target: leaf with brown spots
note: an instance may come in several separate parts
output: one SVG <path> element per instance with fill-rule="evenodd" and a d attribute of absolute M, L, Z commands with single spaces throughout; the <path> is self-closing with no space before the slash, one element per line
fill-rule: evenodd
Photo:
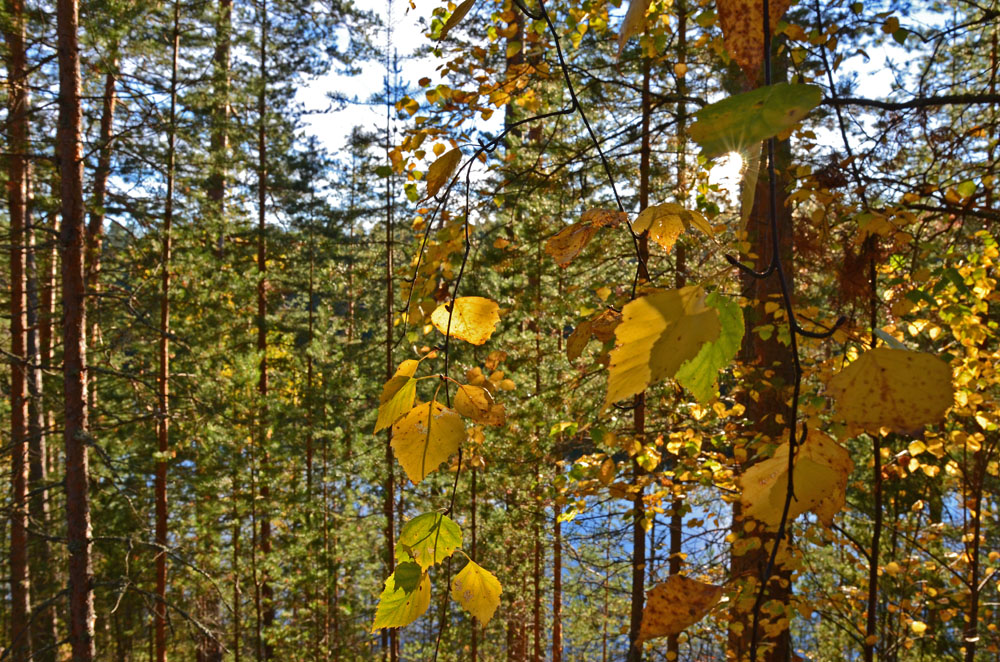
<path fill-rule="evenodd" d="M 723 32 L 726 49 L 732 58 L 743 70 L 752 82 L 757 82 L 763 61 L 764 53 L 763 0 L 718 0 L 717 5 L 719 18 Z M 793 0 L 769 0 L 769 25 L 772 36 L 776 29 L 778 22 L 793 2 Z"/>
<path fill-rule="evenodd" d="M 916 433 L 926 425 L 939 422 L 953 402 L 952 372 L 949 364 L 930 354 L 882 347 L 867 352 L 831 379 L 828 384 L 828 390 L 834 401 L 836 413 L 849 423 L 873 433 L 883 426 L 900 433 Z"/>
<path fill-rule="evenodd" d="M 605 227 L 615 227 L 628 219 L 627 215 L 622 212 L 604 209 L 595 209 L 582 213 L 580 221 L 568 226 L 546 241 L 545 251 L 552 256 L 560 267 L 565 267 L 583 251 L 600 228 Z"/>
<path fill-rule="evenodd" d="M 704 583 L 679 575 L 672 575 L 664 582 L 659 584 L 647 593 L 646 604 L 643 610 L 639 639 L 643 641 L 659 637 L 675 635 L 702 619 L 720 600 L 724 591 L 723 587 Z"/>

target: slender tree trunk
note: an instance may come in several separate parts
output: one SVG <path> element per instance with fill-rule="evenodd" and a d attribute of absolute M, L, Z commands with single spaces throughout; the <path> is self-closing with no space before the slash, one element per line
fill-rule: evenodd
<path fill-rule="evenodd" d="M 213 100 L 209 151 L 210 169 L 207 185 L 207 195 L 209 202 L 208 218 L 218 224 L 217 253 L 221 255 L 223 248 L 225 233 L 225 205 L 229 143 L 228 127 L 229 122 L 230 71 L 232 20 L 232 0 L 219 0 L 216 21 L 215 47 L 212 60 L 213 74 Z"/>
<path fill-rule="evenodd" d="M 241 528 L 242 524 L 238 507 L 239 499 L 239 476 L 238 471 L 234 465 L 232 472 L 232 516 L 233 520 L 232 529 L 233 550 L 232 555 L 233 597 L 233 662 L 240 662 L 242 644 L 241 601 L 242 603 L 240 584 L 240 550 Z"/>
<path fill-rule="evenodd" d="M 562 544 L 560 515 L 561 511 L 559 504 L 555 503 L 553 510 L 554 525 L 553 530 L 553 591 L 552 614 L 552 662 L 561 662 L 562 658 Z"/>
<path fill-rule="evenodd" d="M 24 38 L 24 7 L 21 0 L 6 0 L 9 24 L 4 34 L 8 49 L 8 134 L 10 154 L 7 159 L 8 182 L 7 186 L 10 223 L 10 244 L 11 382 L 10 386 L 12 499 L 10 513 L 10 539 L 9 546 L 11 613 L 9 645 L 15 662 L 25 662 L 32 657 L 30 622 L 30 581 L 28 559 L 28 509 L 27 490 L 29 474 L 28 443 L 28 424 L 25 280 L 25 232 L 28 192 L 28 106 L 27 65 Z"/>
<path fill-rule="evenodd" d="M 385 203 L 386 223 L 384 240 L 386 257 L 384 280 L 386 294 L 385 299 L 385 372 L 386 380 L 391 379 L 394 372 L 393 349 L 392 337 L 394 296 L 393 277 L 393 215 L 394 214 L 392 176 L 391 172 L 386 178 Z M 392 425 L 386 429 L 385 459 L 386 467 L 386 476 L 384 500 L 386 559 L 387 568 L 390 573 L 394 566 L 395 531 L 394 510 L 394 460 L 391 446 L 392 438 Z M 385 82 L 386 102 L 386 120 L 385 147 L 387 158 L 391 145 L 391 131 L 392 87 L 390 79 L 392 69 L 387 65 Z M 398 655 L 398 636 L 396 628 L 391 628 L 388 633 L 388 639 L 383 639 L 383 643 L 388 646 L 389 662 L 396 662 Z"/>
<path fill-rule="evenodd" d="M 43 355 L 40 349 L 40 311 L 38 269 L 35 250 L 34 217 L 31 207 L 31 168 L 28 167 L 27 212 L 25 216 L 25 247 L 27 310 L 28 404 L 29 452 L 29 512 L 35 533 L 29 531 L 29 562 L 35 602 L 39 604 L 58 590 L 54 578 L 52 552 L 46 535 L 49 531 L 49 499 L 47 461 L 47 437 L 45 407 L 43 400 Z M 36 662 L 55 662 L 57 635 L 55 606 L 48 606 L 40 610 L 32 610 L 32 649 Z"/>
<path fill-rule="evenodd" d="M 88 455 L 89 428 L 87 398 L 86 325 L 86 292 L 84 279 L 85 225 L 83 197 L 83 165 L 81 135 L 80 69 L 78 35 L 78 0 L 57 0 L 58 59 L 60 84 L 57 140 L 61 190 L 62 228 L 61 234 L 64 361 L 64 434 L 66 469 L 65 482 L 69 560 L 69 636 L 73 662 L 91 662 L 94 658 L 94 613 Z"/>
<path fill-rule="evenodd" d="M 92 303 L 90 311 L 89 346 L 92 362 L 100 340 L 99 312 L 100 308 L 100 276 L 107 186 L 110 175 L 113 137 L 113 123 L 117 99 L 116 90 L 117 57 L 113 57 L 105 79 L 98 147 L 98 162 L 94 173 L 93 200 L 87 232 L 86 277 L 87 291 Z M 88 406 L 91 412 L 96 412 L 98 394 L 96 371 L 91 371 L 89 375 L 88 392 Z"/>
<path fill-rule="evenodd" d="M 633 517 L 632 570 L 628 662 L 640 662 L 643 658 L 642 644 L 639 638 L 645 594 L 646 537 L 644 497 L 641 479 L 645 472 L 637 461 L 633 460 L 634 482 L 637 488 L 633 503 Z M 650 155 L 650 118 L 651 112 L 650 89 L 650 61 L 644 58 L 643 67 L 642 112 L 642 140 L 640 150 L 640 172 L 639 201 L 640 211 L 649 206 Z M 637 439 L 643 442 L 645 434 L 645 391 L 634 397 L 634 431 Z M 646 267 L 648 260 L 648 232 L 642 232 L 639 243 L 640 282 L 648 281 L 649 276 Z"/>
<path fill-rule="evenodd" d="M 166 556 L 168 511 L 167 504 L 167 458 L 169 443 L 170 317 L 171 252 L 175 175 L 176 133 L 176 115 L 180 34 L 180 0 L 174 0 L 172 42 L 172 64 L 170 88 L 170 107 L 168 117 L 166 195 L 161 243 L 161 285 L 158 396 L 158 457 L 155 480 L 156 522 L 156 540 L 158 547 L 156 558 L 156 585 L 157 601 L 154 606 L 156 662 L 166 662 L 166 595 L 167 579 Z"/>
<path fill-rule="evenodd" d="M 471 470 L 471 540 L 470 559 L 475 562 L 477 557 L 477 511 L 478 507 L 477 498 L 477 467 L 473 466 Z M 478 662 L 478 624 L 476 619 L 470 619 L 470 658 L 471 662 Z"/>

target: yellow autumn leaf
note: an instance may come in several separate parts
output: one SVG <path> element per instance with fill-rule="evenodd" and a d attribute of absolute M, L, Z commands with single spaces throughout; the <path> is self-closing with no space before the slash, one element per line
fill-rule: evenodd
<path fill-rule="evenodd" d="M 410 624 L 427 611 L 430 603 L 430 581 L 428 575 L 424 573 L 416 589 L 408 592 L 403 586 L 397 585 L 395 571 L 385 582 L 385 587 L 379 599 L 372 629 L 373 633 L 380 629 L 390 627 L 402 627 Z"/>
<path fill-rule="evenodd" d="M 462 154 L 460 150 L 456 148 L 447 152 L 432 163 L 427 170 L 426 179 L 427 190 L 426 197 L 432 197 L 447 183 L 461 160 Z"/>
<path fill-rule="evenodd" d="M 681 575 L 671 575 L 666 581 L 657 585 L 647 593 L 639 635 L 639 639 L 643 641 L 659 637 L 675 635 L 702 619 L 719 601 L 723 594 L 723 587 L 700 582 Z"/>
<path fill-rule="evenodd" d="M 390 380 L 386 382 L 380 395 L 380 404 L 374 432 L 376 433 L 390 426 L 413 407 L 415 396 L 416 380 L 412 378 L 420 362 L 411 359 L 403 362 Z"/>
<path fill-rule="evenodd" d="M 456 7 L 456 8 L 449 17 L 442 28 L 438 40 L 444 40 L 451 29 L 458 25 L 475 4 L 475 0 L 466 0 Z"/>
<path fill-rule="evenodd" d="M 486 625 L 491 619 L 499 605 L 502 588 L 500 583 L 494 575 L 471 560 L 466 565 L 455 577 L 452 582 L 452 596 L 459 604 L 480 621 L 481 625 Z"/>
<path fill-rule="evenodd" d="M 503 404 L 495 402 L 489 391 L 482 387 L 471 385 L 461 385 L 457 391 L 454 402 L 455 410 L 460 414 L 478 423 L 493 426 L 501 426 L 505 421 L 505 410 Z"/>
<path fill-rule="evenodd" d="M 394 424 L 391 446 L 397 459 L 410 479 L 415 485 L 419 482 L 457 451 L 465 436 L 465 425 L 458 413 L 436 401 L 413 407 L 408 414 Z"/>
<path fill-rule="evenodd" d="M 834 401 L 836 413 L 848 422 L 874 432 L 883 426 L 900 433 L 912 433 L 920 431 L 925 425 L 939 422 L 953 402 L 952 371 L 947 363 L 931 354 L 884 347 L 878 347 L 863 354 L 855 361 L 829 380 L 828 391 Z"/>
<path fill-rule="evenodd" d="M 497 303 L 487 298 L 475 296 L 460 297 L 449 303 L 440 305 L 431 315 L 431 321 L 435 328 L 442 333 L 475 345 L 482 345 L 490 338 L 499 319 L 499 307 Z"/>
<path fill-rule="evenodd" d="M 716 339 L 721 331 L 717 310 L 705 305 L 705 292 L 698 285 L 679 289 L 654 293 L 630 302 L 622 309 L 622 322 L 615 328 L 616 346 L 610 354 L 608 385 L 605 406 L 641 392 L 650 384 L 672 376 L 683 363 L 697 355 L 703 345 Z"/>
<path fill-rule="evenodd" d="M 577 326 L 567 339 L 566 344 L 567 357 L 571 362 L 576 360 L 582 353 L 591 338 L 591 333 L 592 321 L 586 320 L 577 325 Z"/>
<path fill-rule="evenodd" d="M 604 209 L 593 209 L 583 213 L 580 221 L 564 228 L 546 242 L 545 251 L 552 256 L 560 267 L 565 267 L 576 257 L 580 254 L 601 227 L 615 227 L 628 219 L 627 215 L 622 212 Z"/>
<path fill-rule="evenodd" d="M 826 434 L 812 430 L 806 440 L 797 450 L 793 477 L 794 497 L 789 507 L 788 520 L 792 520 L 803 512 L 813 511 L 825 525 L 830 526 L 836 513 L 842 509 L 845 503 L 847 482 L 854 465 L 847 450 Z M 741 477 L 743 516 L 755 518 L 773 529 L 779 525 L 786 498 L 788 482 L 788 460 L 789 446 L 787 442 L 777 448 L 773 456 L 750 467 Z"/>
<path fill-rule="evenodd" d="M 647 230 L 651 239 L 669 252 L 684 230 L 693 226 L 710 236 L 714 236 L 711 226 L 705 218 L 697 212 L 691 211 L 678 204 L 672 203 L 665 203 L 648 207 L 641 212 L 631 226 L 637 234 Z"/>
<path fill-rule="evenodd" d="M 910 627 L 913 633 L 919 636 L 921 636 L 927 631 L 928 627 L 926 623 L 919 621 L 913 621 L 910 623 Z"/>

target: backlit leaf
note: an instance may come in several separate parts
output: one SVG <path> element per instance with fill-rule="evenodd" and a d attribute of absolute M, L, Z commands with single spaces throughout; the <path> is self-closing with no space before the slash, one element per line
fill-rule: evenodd
<path fill-rule="evenodd" d="M 930 354 L 883 347 L 878 347 L 863 354 L 829 381 L 828 390 L 834 401 L 836 413 L 848 422 L 874 432 L 884 426 L 901 433 L 917 432 L 926 425 L 939 422 L 953 402 L 952 370 L 946 362 Z"/>
<path fill-rule="evenodd" d="M 793 478 L 794 498 L 790 504 L 788 517 L 789 522 L 805 511 L 813 511 L 827 527 L 832 524 L 833 516 L 844 507 L 847 481 L 854 465 L 847 450 L 830 437 L 818 431 L 811 431 L 806 440 L 797 450 Z M 788 460 L 789 446 L 786 442 L 777 448 L 773 456 L 750 467 L 741 477 L 743 515 L 760 521 L 774 529 L 779 525 L 786 498 L 788 482 Z"/>
<path fill-rule="evenodd" d="M 593 209 L 588 211 L 581 215 L 581 220 L 564 228 L 546 242 L 545 251 L 552 256 L 559 266 L 564 267 L 580 254 L 601 227 L 615 227 L 627 219 L 627 215 L 622 212 L 604 209 Z"/>
<path fill-rule="evenodd" d="M 651 0 L 630 0 L 629 8 L 620 31 L 618 41 L 618 55 L 620 56 L 625 44 L 631 36 L 641 32 L 645 25 L 645 16 Z"/>
<path fill-rule="evenodd" d="M 475 345 L 482 345 L 490 338 L 499 319 L 499 307 L 497 303 L 485 297 L 470 296 L 472 297 L 459 297 L 452 302 L 440 305 L 431 315 L 431 323 L 442 333 Z"/>
<path fill-rule="evenodd" d="M 448 33 L 452 29 L 458 25 L 475 4 L 475 0 L 465 0 L 461 4 L 456 7 L 445 23 L 440 33 L 439 40 L 445 39 Z"/>
<path fill-rule="evenodd" d="M 408 521 L 401 530 L 396 551 L 397 560 L 412 559 L 421 569 L 425 570 L 451 556 L 462 545 L 462 531 L 455 522 L 441 513 L 424 513 Z"/>
<path fill-rule="evenodd" d="M 697 120 L 691 127 L 691 136 L 702 148 L 703 155 L 707 158 L 713 158 L 733 151 L 746 152 L 758 143 L 793 126 L 807 115 L 822 100 L 822 90 L 816 85 L 779 83 L 727 98 L 703 108 L 695 113 Z"/>
<path fill-rule="evenodd" d="M 493 574 L 470 560 L 464 568 L 455 576 L 452 582 L 452 597 L 484 625 L 488 623 L 499 606 L 502 589 L 501 584 Z"/>
<path fill-rule="evenodd" d="M 684 230 L 693 226 L 710 236 L 714 236 L 711 226 L 700 213 L 686 209 L 681 205 L 673 203 L 665 203 L 648 207 L 641 212 L 632 225 L 633 230 L 638 233 L 648 230 L 650 238 L 669 252 Z"/>
<path fill-rule="evenodd" d="M 639 635 L 639 639 L 643 641 L 659 637 L 675 635 L 702 619 L 719 601 L 723 594 L 723 587 L 703 583 L 681 575 L 671 575 L 666 581 L 657 585 L 647 593 Z"/>
<path fill-rule="evenodd" d="M 454 402 L 455 410 L 460 414 L 478 423 L 493 426 L 501 426 L 505 421 L 505 410 L 503 404 L 495 402 L 489 391 L 482 387 L 470 385 L 461 385 L 457 391 Z"/>
<path fill-rule="evenodd" d="M 641 392 L 650 384 L 672 376 L 684 362 L 696 356 L 704 344 L 717 339 L 721 330 L 717 309 L 705 306 L 705 295 L 701 287 L 693 286 L 648 295 L 630 302 L 622 310 L 622 321 L 615 330 L 617 342 L 610 355 L 608 386 L 605 406 Z"/>
<path fill-rule="evenodd" d="M 446 407 L 435 400 L 413 408 L 402 418 L 394 424 L 391 446 L 397 459 L 410 479 L 415 485 L 419 482 L 457 451 L 465 436 L 465 427 L 461 417 L 453 410 Z"/>
<path fill-rule="evenodd" d="M 676 380 L 693 394 L 698 401 L 705 402 L 712 399 L 717 394 L 717 376 L 719 371 L 730 364 L 740 347 L 744 333 L 744 324 L 742 312 L 738 303 L 733 299 L 714 292 L 706 297 L 706 304 L 717 310 L 720 324 L 720 333 L 717 339 L 702 346 L 697 355 L 683 364 L 678 370 L 675 376 Z"/>
<path fill-rule="evenodd" d="M 582 353 L 591 338 L 592 320 L 585 320 L 577 325 L 577 326 L 567 339 L 566 348 L 568 360 L 572 362 L 576 360 Z"/>
<path fill-rule="evenodd" d="M 400 366 L 393 377 L 384 384 L 380 399 L 380 404 L 374 432 L 376 433 L 390 426 L 413 407 L 415 396 L 416 381 L 412 378 L 420 362 L 414 360 L 406 360 Z"/>
<path fill-rule="evenodd" d="M 416 590 L 408 591 L 398 585 L 393 574 L 386 581 L 376 609 L 375 619 L 372 628 L 372 632 L 389 627 L 401 627 L 411 624 L 428 609 L 430 602 L 430 581 L 428 576 L 424 574 Z"/>
<path fill-rule="evenodd" d="M 719 18 L 723 32 L 726 49 L 732 58 L 744 71 L 752 82 L 757 80 L 763 63 L 763 0 L 718 0 L 717 7 Z M 791 5 L 794 0 L 769 0 L 769 27 L 773 36 L 780 19 Z"/>
<path fill-rule="evenodd" d="M 447 152 L 436 160 L 430 165 L 426 174 L 426 180 L 427 188 L 426 197 L 430 197 L 436 194 L 449 180 L 461 160 L 462 154 L 460 150 L 456 148 Z"/>

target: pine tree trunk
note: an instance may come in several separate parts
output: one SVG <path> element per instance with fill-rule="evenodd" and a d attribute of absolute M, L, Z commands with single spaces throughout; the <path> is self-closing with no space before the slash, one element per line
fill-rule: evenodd
<path fill-rule="evenodd" d="M 10 225 L 10 263 L 11 363 L 10 401 L 11 409 L 11 461 L 12 483 L 9 548 L 11 613 L 9 645 L 14 662 L 25 662 L 32 657 L 30 622 L 30 580 L 28 560 L 28 507 L 27 492 L 29 473 L 28 444 L 28 423 L 25 282 L 25 230 L 27 210 L 28 162 L 28 105 L 27 66 L 24 39 L 24 8 L 21 0 L 8 0 L 9 25 L 4 34 L 8 49 L 8 136 L 10 153 L 7 159 L 7 185 Z"/>
<path fill-rule="evenodd" d="M 85 251 L 85 225 L 83 195 L 83 166 L 81 132 L 80 67 L 78 37 L 78 0 L 57 0 L 57 17 L 59 78 L 58 158 L 61 186 L 62 227 L 61 231 L 64 364 L 64 436 L 66 469 L 65 482 L 69 560 L 69 637 L 73 662 L 92 662 L 95 656 L 94 633 L 93 571 L 92 567 L 88 453 L 89 428 L 87 398 Z"/>
<path fill-rule="evenodd" d="M 232 0 L 219 0 L 216 21 L 215 46 L 212 63 L 213 77 L 213 89 L 209 153 L 210 165 L 207 187 L 207 197 L 210 203 L 207 216 L 209 220 L 218 224 L 217 254 L 222 254 L 225 232 L 225 203 L 227 183 L 229 140 L 228 136 L 230 84 L 232 20 Z"/>
<path fill-rule="evenodd" d="M 156 529 L 155 534 L 158 547 L 156 558 L 156 587 L 157 601 L 154 606 L 156 662 L 166 662 L 166 593 L 167 581 L 166 554 L 168 517 L 167 498 L 167 457 L 169 445 L 170 316 L 171 252 L 175 175 L 177 90 L 178 82 L 178 62 L 180 38 L 180 0 L 175 0 L 173 11 L 172 52 L 172 65 L 170 89 L 170 106 L 168 118 L 167 185 L 161 241 L 161 282 L 157 433 L 158 439 L 158 457 L 155 477 Z"/>
<path fill-rule="evenodd" d="M 93 193 L 93 201 L 87 231 L 86 282 L 88 295 L 92 303 L 90 312 L 89 347 L 92 363 L 100 340 L 99 312 L 100 308 L 100 276 L 107 186 L 110 175 L 113 135 L 113 123 L 117 100 L 116 87 L 117 82 L 116 73 L 118 62 L 116 56 L 111 58 L 110 68 L 105 77 L 98 149 L 98 160 L 94 174 Z M 98 395 L 96 371 L 91 371 L 89 375 L 88 392 L 88 407 L 91 412 L 96 412 Z"/>

